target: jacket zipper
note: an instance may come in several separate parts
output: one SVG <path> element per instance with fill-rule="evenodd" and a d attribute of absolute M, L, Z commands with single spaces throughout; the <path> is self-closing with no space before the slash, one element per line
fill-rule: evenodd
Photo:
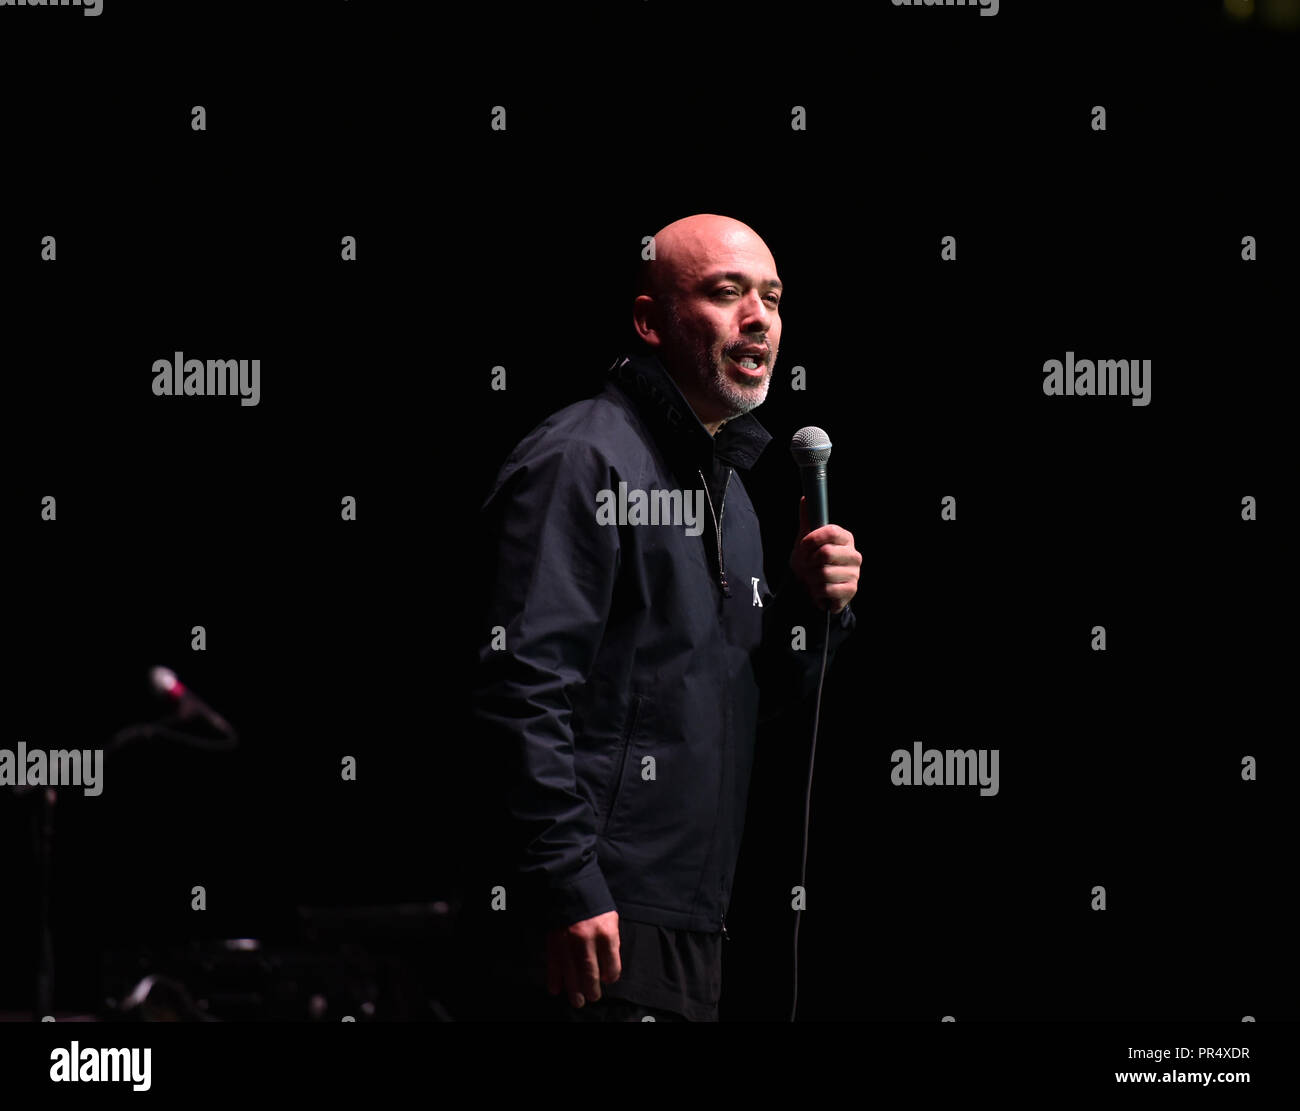
<path fill-rule="evenodd" d="M 720 501 L 719 508 L 715 515 L 707 483 L 701 470 L 696 471 L 700 475 L 715 527 L 715 534 L 717 541 L 720 584 L 724 597 L 732 597 L 725 573 L 723 562 L 723 552 L 720 525 L 725 509 L 725 497 L 732 471 L 729 466 Z"/>
<path fill-rule="evenodd" d="M 700 476 L 715 526 L 715 534 L 717 543 L 720 584 L 724 597 L 730 597 L 731 593 L 725 574 L 721 533 L 721 523 L 722 517 L 725 512 L 725 495 L 728 488 L 732 471 L 729 467 L 717 512 L 715 516 L 707 483 L 701 469 L 697 472 Z M 724 912 L 721 916 L 721 934 L 724 941 L 732 940 L 727 931 Z"/>

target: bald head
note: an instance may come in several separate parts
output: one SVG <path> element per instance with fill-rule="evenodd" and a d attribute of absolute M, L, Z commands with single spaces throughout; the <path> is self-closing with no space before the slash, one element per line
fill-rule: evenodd
<path fill-rule="evenodd" d="M 709 431 L 762 403 L 766 395 L 782 329 L 778 309 L 782 288 L 771 251 L 753 229 L 735 218 L 712 214 L 697 214 L 669 223 L 654 236 L 654 258 L 642 262 L 640 289 L 634 303 L 634 326 L 640 339 L 657 354 Z"/>
<path fill-rule="evenodd" d="M 764 241 L 747 225 L 730 217 L 713 214 L 697 214 L 677 220 L 667 225 L 654 235 L 655 258 L 642 261 L 639 293 L 664 300 L 673 300 L 716 259 L 733 255 L 737 251 L 764 256 L 773 276 L 776 269 L 774 260 Z"/>

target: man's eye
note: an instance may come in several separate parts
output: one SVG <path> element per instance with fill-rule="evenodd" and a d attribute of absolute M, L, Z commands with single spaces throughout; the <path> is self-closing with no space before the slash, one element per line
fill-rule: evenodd
<path fill-rule="evenodd" d="M 715 295 L 731 295 L 738 294 L 738 290 L 733 287 L 727 287 L 716 290 Z M 768 294 L 766 298 L 774 307 L 779 305 L 780 298 L 776 293 Z"/>

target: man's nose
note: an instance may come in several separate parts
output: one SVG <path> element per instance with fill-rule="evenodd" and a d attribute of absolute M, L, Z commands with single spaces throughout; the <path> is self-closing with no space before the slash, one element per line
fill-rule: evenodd
<path fill-rule="evenodd" d="M 775 307 L 763 300 L 756 291 L 749 298 L 744 299 L 741 327 L 745 332 L 759 330 L 766 332 L 771 328 L 773 319 L 775 315 Z"/>

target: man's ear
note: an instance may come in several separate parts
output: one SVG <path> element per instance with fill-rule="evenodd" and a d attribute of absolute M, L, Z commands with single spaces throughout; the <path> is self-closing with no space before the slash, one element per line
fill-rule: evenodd
<path fill-rule="evenodd" d="M 637 297 L 634 302 L 633 321 L 634 329 L 643 343 L 652 348 L 658 348 L 662 342 L 660 334 L 662 315 L 660 307 L 651 296 L 643 294 Z"/>

